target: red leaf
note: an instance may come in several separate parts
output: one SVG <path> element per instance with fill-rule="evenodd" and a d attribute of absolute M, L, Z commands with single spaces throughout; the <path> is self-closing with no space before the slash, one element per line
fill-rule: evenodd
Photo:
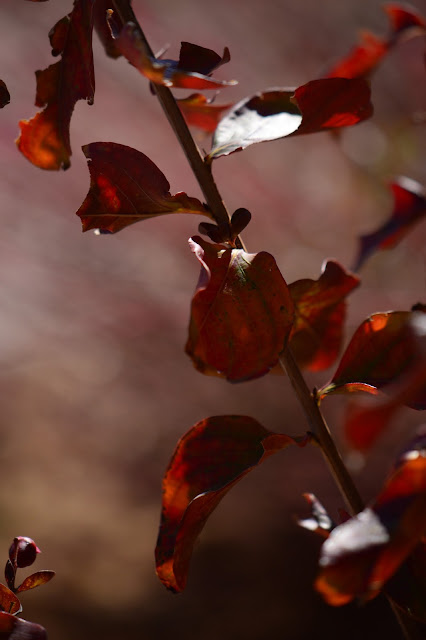
<path fill-rule="evenodd" d="M 363 31 L 360 35 L 360 43 L 353 48 L 346 57 L 341 60 L 325 74 L 328 77 L 357 78 L 364 77 L 368 77 L 388 52 L 389 48 L 388 41 L 368 31 Z"/>
<path fill-rule="evenodd" d="M 0 611 L 4 611 L 10 614 L 15 614 L 19 613 L 22 609 L 20 601 L 18 597 L 8 588 L 4 585 L 0 583 Z"/>
<path fill-rule="evenodd" d="M 176 592 L 181 591 L 185 588 L 190 560 L 195 541 L 203 528 L 209 516 L 228 491 L 246 474 L 272 454 L 292 444 L 305 445 L 306 439 L 297 440 L 285 435 L 270 432 L 252 418 L 244 416 L 214 416 L 195 424 L 180 440 L 166 472 L 163 482 L 163 501 L 161 522 L 156 551 L 157 574 L 166 587 Z"/>
<path fill-rule="evenodd" d="M 236 382 L 252 379 L 264 375 L 277 363 L 279 355 L 285 346 L 293 323 L 293 303 L 286 284 L 272 256 L 267 253 L 250 254 L 238 249 L 229 249 L 221 245 L 208 243 L 198 236 L 190 240 L 190 245 L 201 265 L 201 274 L 192 303 L 189 336 L 186 346 L 186 351 L 199 371 L 208 374 L 223 374 L 229 381 Z"/>
<path fill-rule="evenodd" d="M 215 105 L 202 94 L 197 93 L 176 101 L 188 125 L 198 127 L 211 134 L 216 128 L 223 114 L 232 107 L 232 103 L 224 105 Z"/>
<path fill-rule="evenodd" d="M 4 612 L 0 612 L 0 633 L 3 640 L 30 640 L 47 640 L 47 635 L 45 629 L 39 625 L 22 619 L 10 614 Z"/>
<path fill-rule="evenodd" d="M 385 11 L 389 18 L 394 35 L 398 35 L 404 31 L 414 29 L 418 33 L 424 33 L 426 26 L 426 20 L 418 13 L 417 13 L 407 6 L 391 3 L 390 3 L 383 6 L 383 10 Z"/>
<path fill-rule="evenodd" d="M 332 365 L 337 357 L 341 347 L 346 310 L 345 297 L 355 288 L 359 285 L 359 279 L 346 271 L 335 260 L 324 263 L 321 275 L 318 280 L 305 279 L 297 281 L 288 286 L 295 306 L 295 320 L 290 337 L 290 345 L 293 353 L 301 366 L 314 371 L 325 369 Z"/>
<path fill-rule="evenodd" d="M 296 89 L 276 89 L 256 94 L 237 103 L 220 122 L 214 134 L 212 149 L 207 158 L 209 160 L 244 149 L 252 144 L 297 135 L 322 131 L 338 127 L 353 125 L 370 117 L 373 111 L 370 99 L 370 88 L 364 80 L 351 80 L 340 78 L 326 78 L 312 81 Z"/>
<path fill-rule="evenodd" d="M 389 249 L 395 246 L 399 243 L 414 224 L 426 216 L 426 191 L 420 184 L 410 179 L 404 177 L 400 177 L 390 185 L 393 194 L 394 202 L 393 209 L 390 218 L 374 232 L 360 236 L 358 255 L 355 262 L 354 270 L 358 270 L 362 266 L 369 256 L 379 249 Z"/>
<path fill-rule="evenodd" d="M 21 584 L 17 589 L 17 593 L 18 593 L 32 589 L 42 585 L 50 581 L 55 575 L 55 571 L 45 570 L 41 570 L 27 577 Z"/>
<path fill-rule="evenodd" d="M 0 79 L 0 108 L 4 108 L 10 101 L 10 95 L 6 85 L 4 81 Z"/>
<path fill-rule="evenodd" d="M 52 170 L 67 169 L 70 165 L 71 148 L 69 127 L 74 106 L 79 99 L 86 99 L 89 104 L 93 103 L 95 86 L 91 43 L 93 20 L 92 11 L 94 0 L 75 0 L 73 11 L 54 26 L 49 35 L 54 54 L 62 54 L 61 60 L 42 71 L 36 71 L 37 83 L 36 106 L 45 107 L 43 111 L 39 112 L 29 121 L 20 121 L 21 135 L 17 142 L 18 148 L 32 163 L 41 168 Z"/>
<path fill-rule="evenodd" d="M 298 524 L 302 527 L 310 531 L 312 531 L 320 535 L 325 538 L 329 537 L 330 532 L 335 526 L 324 507 L 318 500 L 314 494 L 310 493 L 305 493 L 303 496 L 311 507 L 311 517 L 298 520 Z"/>
<path fill-rule="evenodd" d="M 344 604 L 356 597 L 367 599 L 375 597 L 404 561 L 414 550 L 426 531 L 426 437 L 423 435 L 410 450 L 401 457 L 379 496 L 374 504 L 353 518 L 334 529 L 323 545 L 320 561 L 322 569 L 315 586 L 329 604 L 336 605 Z"/>
<path fill-rule="evenodd" d="M 418 347 L 418 338 L 415 324 L 416 314 L 423 312 L 390 312 L 373 314 L 362 323 L 353 336 L 330 383 L 321 389 L 318 393 L 319 398 L 338 392 L 365 391 L 371 393 L 377 393 L 377 388 L 386 391 L 386 386 L 399 380 L 405 375 L 409 375 L 416 371 L 418 367 L 422 367 L 424 362 L 424 355 Z M 426 385 L 420 384 L 416 392 L 408 398 L 405 404 L 416 409 L 426 409 Z"/>
<path fill-rule="evenodd" d="M 208 212 L 198 199 L 189 197 L 181 191 L 173 196 L 169 192 L 170 186 L 165 176 L 149 158 L 135 149 L 115 143 L 97 142 L 84 146 L 83 151 L 88 161 L 91 180 L 90 189 L 77 214 L 82 219 L 83 231 L 98 228 L 107 232 L 114 233 L 138 221 L 171 213 L 193 213 L 209 216 Z"/>
<path fill-rule="evenodd" d="M 226 46 L 221 57 L 212 50 L 187 42 L 181 42 L 181 48 L 178 62 L 174 63 L 179 69 L 191 72 L 196 72 L 208 76 L 215 70 L 224 64 L 228 63 L 231 59 L 229 50 Z"/>
<path fill-rule="evenodd" d="M 199 73 L 195 70 L 180 67 L 178 62 L 170 60 L 163 60 L 152 58 L 148 53 L 137 28 L 133 23 L 127 23 L 119 33 L 113 33 L 117 47 L 124 57 L 145 76 L 153 83 L 171 87 L 197 90 L 214 89 L 237 84 L 237 81 L 222 81 L 211 79 L 206 75 Z M 221 58 L 222 62 L 218 64 L 216 58 L 214 65 L 212 54 L 218 58 L 217 54 L 209 50 L 186 43 L 184 44 L 207 52 L 203 58 L 202 65 L 207 64 L 206 60 L 210 58 L 209 70 L 213 63 L 213 69 L 228 60 Z M 184 60 L 196 58 L 190 52 L 184 55 Z"/>
<path fill-rule="evenodd" d="M 119 32 L 122 28 L 124 26 L 119 17 L 117 11 L 113 11 L 111 15 L 107 14 L 108 10 L 113 9 L 113 0 L 96 0 L 93 11 L 94 13 L 94 26 L 97 34 L 108 56 L 115 59 L 121 56 L 121 52 L 119 50 L 111 33 L 111 29 L 115 32 Z M 109 26 L 112 24 L 112 28 Z"/>

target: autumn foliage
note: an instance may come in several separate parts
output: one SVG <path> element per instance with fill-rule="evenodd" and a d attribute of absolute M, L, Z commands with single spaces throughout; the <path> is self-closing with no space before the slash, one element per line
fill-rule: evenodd
<path fill-rule="evenodd" d="M 386 430 L 391 418 L 402 405 L 419 411 L 426 409 L 426 306 L 413 299 L 411 309 L 372 312 L 347 339 L 345 319 L 352 292 L 362 284 L 357 273 L 375 252 L 394 247 L 426 214 L 426 187 L 407 177 L 395 176 L 389 187 L 394 202 L 387 221 L 367 234 L 360 234 L 358 252 L 350 269 L 330 258 L 318 267 L 319 277 L 287 283 L 272 255 L 265 251 L 248 253 L 239 234 L 252 219 L 248 209 L 239 208 L 229 220 L 221 218 L 210 191 L 204 190 L 206 202 L 180 191 L 172 196 L 168 179 L 143 151 L 108 141 L 88 142 L 82 149 L 88 163 L 90 188 L 77 212 L 83 231 L 95 230 L 99 234 L 114 234 L 140 221 L 169 214 L 194 214 L 206 217 L 189 243 L 200 272 L 190 306 L 186 353 L 198 371 L 236 384 L 274 373 L 292 357 L 298 370 L 322 372 L 332 367 L 336 369 L 330 380 L 304 397 L 313 414 L 336 393 L 352 398 L 355 391 L 374 396 L 374 404 L 349 403 L 345 420 L 346 437 L 353 448 L 365 453 Z M 211 147 L 193 161 L 202 163 L 199 180 L 212 180 L 212 171 L 220 159 L 260 143 L 309 134 L 338 135 L 342 128 L 357 125 L 373 117 L 371 86 L 373 72 L 387 56 L 411 38 L 426 36 L 426 19 L 415 10 L 395 3 L 383 6 L 391 24 L 387 37 L 365 32 L 350 52 L 321 76 L 294 87 L 265 88 L 236 102 L 217 103 L 202 92 L 238 84 L 226 71 L 232 57 L 226 46 L 221 54 L 197 44 L 182 42 L 178 61 L 154 56 L 128 0 L 74 0 L 72 11 L 53 26 L 48 37 L 56 62 L 37 73 L 35 105 L 42 110 L 20 124 L 19 150 L 33 165 L 46 170 L 67 169 L 71 163 L 70 123 L 77 100 L 93 103 L 95 95 L 95 73 L 92 51 L 92 34 L 95 29 L 109 57 L 124 57 L 135 69 L 135 81 L 143 82 L 164 102 L 170 99 L 184 117 L 176 131 L 186 130 L 184 122 L 211 135 Z M 315 588 L 330 605 L 343 605 L 356 598 L 366 602 L 384 591 L 404 614 L 425 622 L 426 575 L 419 567 L 425 567 L 426 505 L 426 440 L 423 432 L 403 453 L 375 501 L 358 513 L 345 514 L 344 522 L 336 525 L 313 493 L 307 496 L 313 514 L 300 524 L 324 536 Z M 177 593 L 185 588 L 194 544 L 213 510 L 230 489 L 271 455 L 296 446 L 324 445 L 313 424 L 294 426 L 297 435 L 273 432 L 247 415 L 214 415 L 192 425 L 178 443 L 163 479 L 162 515 L 156 550 L 157 575 L 167 588 Z M 16 538 L 6 569 L 6 586 L 0 585 L 0 632 L 6 637 L 43 637 L 41 630 L 30 628 L 27 633 L 14 616 L 21 609 L 17 594 L 49 581 L 53 573 L 40 570 L 15 587 L 15 575 L 24 554 L 39 551 L 21 538 Z M 13 101 L 4 82 L 0 83 L 0 108 Z M 169 89 L 190 91 L 174 101 Z M 415 587 L 401 589 L 398 579 Z M 295 389 L 295 377 L 286 367 Z"/>

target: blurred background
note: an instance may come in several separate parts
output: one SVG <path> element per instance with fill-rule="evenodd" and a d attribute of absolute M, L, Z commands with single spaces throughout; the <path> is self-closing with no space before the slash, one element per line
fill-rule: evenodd
<path fill-rule="evenodd" d="M 204 416 L 228 413 L 252 415 L 270 429 L 297 435 L 306 429 L 304 418 L 285 378 L 270 376 L 238 386 L 198 374 L 184 352 L 191 296 L 200 270 L 186 240 L 197 231 L 198 220 L 192 216 L 172 216 L 140 223 L 110 237 L 83 233 L 76 212 L 88 191 L 89 176 L 81 145 L 96 141 L 111 141 L 132 146 L 148 155 L 168 177 L 172 193 L 182 190 L 195 197 L 202 196 L 176 140 L 145 80 L 125 60 L 108 60 L 94 35 L 96 93 L 94 106 L 78 102 L 71 123 L 72 166 L 65 172 L 45 172 L 31 165 L 17 150 L 18 121 L 35 115 L 35 71 L 53 63 L 47 34 L 56 21 L 72 10 L 72 0 L 53 0 L 43 3 L 2 0 L 0 10 L 1 77 L 10 89 L 11 103 L 0 112 L 0 412 L 1 438 L 0 544 L 5 562 L 8 546 L 15 535 L 32 536 L 43 551 L 35 567 L 56 570 L 56 581 L 23 597 L 24 617 L 45 625 L 51 639 L 173 638 L 183 640 L 286 638 L 400 638 L 388 609 L 379 602 L 330 610 L 312 590 L 321 540 L 296 525 L 296 517 L 308 514 L 301 493 L 313 490 L 334 517 L 342 503 L 317 449 L 283 451 L 251 474 L 229 494 L 210 519 L 196 548 L 185 595 L 173 596 L 156 580 L 153 556 L 159 522 L 162 476 L 179 437 Z M 384 182 L 402 174 L 426 184 L 426 84 L 423 37 L 392 50 L 374 76 L 371 90 L 376 113 L 370 121 L 345 132 L 338 141 L 326 133 L 258 145 L 214 162 L 214 173 L 229 210 L 248 207 L 254 219 L 243 235 L 250 251 L 271 251 L 287 281 L 319 276 L 323 259 L 333 257 L 349 268 L 355 255 L 358 235 L 375 229 L 389 215 L 393 203 Z M 170 43 L 169 57 L 178 56 L 180 41 L 190 41 L 221 52 L 228 45 L 233 59 L 215 75 L 240 82 L 217 97 L 217 103 L 235 101 L 269 87 L 295 87 L 317 77 L 351 48 L 361 28 L 385 35 L 388 25 L 379 0 L 266 0 L 215 0 L 134 0 L 133 7 L 155 51 Z M 369 314 L 426 302 L 426 224 L 419 224 L 395 250 L 374 255 L 362 269 L 362 287 L 350 296 L 347 335 Z M 366 501 L 375 497 L 396 454 L 421 423 L 422 414 L 405 408 L 354 477 Z M 330 397 L 323 409 L 345 455 L 349 454 L 340 430 L 346 399 Z M 334 370 L 307 376 L 311 386 L 326 383 Z M 209 137 L 194 131 L 201 148 L 210 149 Z M 424 12 L 424 0 L 412 4 Z"/>

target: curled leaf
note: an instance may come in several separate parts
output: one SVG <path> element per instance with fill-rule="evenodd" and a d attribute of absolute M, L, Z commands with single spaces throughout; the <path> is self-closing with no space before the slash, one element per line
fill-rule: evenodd
<path fill-rule="evenodd" d="M 400 242 L 415 223 L 426 216 L 426 191 L 422 185 L 406 177 L 401 177 L 389 185 L 394 199 L 393 209 L 390 218 L 375 231 L 360 237 L 358 253 L 354 266 L 354 270 L 358 271 L 364 263 L 375 251 L 392 248 Z"/>
<path fill-rule="evenodd" d="M 163 480 L 163 499 L 161 523 L 156 549 L 156 564 L 158 577 L 168 589 L 177 592 L 185 588 L 188 570 L 194 544 L 210 515 L 229 490 L 245 475 L 272 454 L 292 444 L 305 445 L 308 439 L 295 439 L 287 435 L 270 432 L 251 417 L 225 415 L 211 417 L 197 423 L 179 441 Z"/>
<path fill-rule="evenodd" d="M 96 0 L 94 8 L 94 24 L 95 30 L 103 46 L 105 51 L 108 56 L 115 59 L 121 56 L 121 52 L 117 47 L 111 32 L 119 32 L 122 28 L 124 26 L 119 17 L 117 11 L 113 11 L 111 14 L 107 11 L 113 9 L 113 0 Z"/>
<path fill-rule="evenodd" d="M 290 346 L 300 366 L 315 371 L 325 369 L 331 366 L 337 357 L 341 347 L 346 310 L 345 297 L 359 285 L 359 279 L 351 273 L 345 271 L 339 263 L 331 260 L 324 263 L 321 275 L 318 280 L 305 279 L 297 281 L 288 286 L 295 306 L 295 319 L 290 338 Z"/>
<path fill-rule="evenodd" d="M 76 102 L 81 99 L 86 99 L 89 104 L 93 104 L 95 87 L 92 49 L 93 5 L 95 0 L 75 0 L 72 12 L 55 25 L 49 35 L 54 55 L 61 55 L 61 60 L 42 71 L 36 71 L 37 83 L 36 106 L 45 108 L 30 120 L 20 121 L 21 134 L 17 142 L 19 150 L 34 164 L 43 169 L 52 170 L 67 169 L 70 165 L 71 148 L 69 127 L 72 114 Z"/>
<path fill-rule="evenodd" d="M 184 99 L 180 99 L 176 101 L 188 125 L 197 127 L 211 134 L 216 128 L 224 113 L 232 107 L 232 103 L 223 105 L 215 105 L 202 94 L 197 93 L 191 95 Z"/>
<path fill-rule="evenodd" d="M 84 146 L 83 151 L 87 159 L 91 181 L 89 191 L 77 214 L 82 220 L 83 230 L 96 229 L 106 232 L 115 233 L 136 222 L 153 217 L 173 213 L 193 213 L 210 216 L 200 201 L 181 192 L 172 196 L 169 191 L 170 186 L 165 176 L 155 164 L 144 154 L 132 148 L 115 143 L 97 142 Z"/>
<path fill-rule="evenodd" d="M 426 438 L 424 434 L 410 449 L 402 455 L 382 491 L 373 505 L 333 530 L 323 546 L 320 561 L 321 570 L 315 586 L 329 604 L 342 605 L 357 597 L 368 599 L 375 597 L 419 543 L 426 531 Z"/>
<path fill-rule="evenodd" d="M 117 48 L 128 61 L 153 83 L 169 87 L 191 89 L 196 90 L 215 89 L 237 84 L 236 80 L 228 81 L 222 81 L 207 77 L 211 70 L 228 61 L 230 52 L 226 49 L 222 58 L 212 51 L 189 43 L 182 43 L 184 51 L 179 61 L 157 59 L 150 56 L 135 24 L 128 22 L 119 33 L 113 33 Z M 200 67 L 206 71 L 201 72 L 197 71 Z M 192 69 L 180 65 L 191 65 Z M 197 59 L 201 55 L 201 62 Z"/>
<path fill-rule="evenodd" d="M 312 81 L 296 89 L 275 89 L 256 94 L 237 103 L 220 122 L 213 136 L 212 149 L 207 157 L 208 161 L 243 149 L 255 143 L 274 140 L 285 137 L 317 132 L 344 126 L 350 126 L 369 118 L 373 111 L 370 99 L 370 88 L 363 79 L 326 78 Z"/>
<path fill-rule="evenodd" d="M 267 253 L 249 254 L 239 249 L 230 249 L 218 244 L 211 244 L 198 237 L 190 239 L 190 245 L 201 265 L 201 273 L 196 292 L 192 301 L 189 334 L 186 351 L 199 371 L 209 374 L 223 374 L 229 381 L 238 382 L 263 376 L 277 363 L 279 355 L 285 346 L 292 326 L 294 310 L 292 300 L 286 284 L 272 256 Z"/>

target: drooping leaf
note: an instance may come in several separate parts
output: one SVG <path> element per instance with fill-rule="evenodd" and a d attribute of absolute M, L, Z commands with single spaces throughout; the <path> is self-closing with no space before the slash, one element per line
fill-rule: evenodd
<path fill-rule="evenodd" d="M 402 176 L 390 185 L 394 200 L 393 209 L 390 218 L 374 232 L 360 236 L 358 254 L 353 268 L 357 271 L 364 264 L 368 257 L 378 250 L 392 248 L 400 242 L 415 223 L 426 216 L 426 190 L 418 183 Z"/>
<path fill-rule="evenodd" d="M 208 374 L 223 374 L 229 381 L 236 382 L 252 379 L 264 375 L 277 363 L 279 355 L 285 346 L 292 326 L 294 312 L 293 303 L 286 284 L 272 256 L 267 253 L 249 254 L 239 249 L 231 249 L 219 244 L 211 244 L 198 237 L 190 239 L 190 245 L 201 265 L 201 274 L 192 302 L 189 334 L 186 351 L 199 371 Z"/>
<path fill-rule="evenodd" d="M 295 306 L 295 319 L 290 338 L 290 346 L 300 366 L 315 371 L 325 369 L 332 365 L 337 357 L 341 347 L 346 310 L 345 297 L 355 288 L 359 285 L 359 279 L 350 273 L 345 271 L 339 263 L 330 260 L 324 263 L 321 275 L 318 280 L 305 279 L 297 281 L 288 286 Z"/>
<path fill-rule="evenodd" d="M 113 11 L 113 13 L 109 15 L 106 11 L 113 9 L 113 0 L 96 0 L 93 11 L 94 11 L 94 24 L 95 30 L 108 56 L 115 59 L 121 56 L 121 52 L 117 47 L 111 31 L 119 33 L 124 26 L 119 17 L 117 11 Z"/>
<path fill-rule="evenodd" d="M 0 612 L 0 637 L 4 640 L 47 640 L 47 635 L 45 629 L 41 626 L 35 623 L 32 623 L 5 612 Z"/>
<path fill-rule="evenodd" d="M 285 137 L 317 132 L 340 127 L 354 125 L 372 116 L 373 109 L 370 99 L 370 88 L 363 79 L 326 78 L 312 81 L 296 89 L 275 89 L 256 94 L 237 103 L 220 122 L 214 134 L 212 148 L 207 158 L 209 161 L 245 148 L 255 143 L 274 140 Z"/>
<path fill-rule="evenodd" d="M 36 71 L 37 85 L 36 106 L 45 108 L 29 120 L 20 121 L 21 134 L 17 142 L 18 148 L 32 163 L 41 168 L 51 170 L 67 169 L 70 165 L 71 148 L 70 143 L 70 122 L 75 103 L 81 99 L 86 99 L 89 104 L 93 104 L 95 87 L 92 48 L 93 6 L 95 0 L 75 0 L 72 12 L 55 25 L 49 35 L 54 55 L 62 54 L 61 60 L 42 71 Z"/>
<path fill-rule="evenodd" d="M 41 570 L 31 575 L 24 579 L 24 580 L 18 588 L 16 593 L 18 593 L 32 589 L 42 585 L 48 582 L 55 576 L 55 572 L 50 570 Z"/>
<path fill-rule="evenodd" d="M 406 6 L 391 3 L 382 6 L 389 19 L 391 28 L 389 37 L 380 37 L 369 31 L 362 31 L 360 35 L 360 42 L 344 57 L 331 68 L 324 76 L 328 77 L 343 77 L 347 78 L 368 77 L 376 68 L 392 48 L 403 38 L 413 37 L 426 32 L 426 22 L 422 16 Z"/>
<path fill-rule="evenodd" d="M 128 61 L 153 83 L 171 87 L 198 90 L 215 89 L 237 84 L 237 81 L 222 81 L 207 77 L 211 70 L 228 61 L 225 49 L 223 59 L 212 51 L 196 45 L 185 43 L 184 64 L 194 63 L 195 69 L 181 67 L 179 62 L 153 58 L 148 53 L 137 28 L 133 23 L 126 23 L 119 33 L 113 32 L 117 48 Z M 196 59 L 201 49 L 205 52 L 202 56 L 201 66 Z M 206 73 L 201 73 L 196 70 L 201 67 L 207 69 Z"/>
<path fill-rule="evenodd" d="M 362 323 L 353 336 L 330 383 L 324 386 L 318 393 L 319 398 L 338 392 L 348 393 L 355 391 L 363 391 L 375 394 L 379 388 L 386 391 L 387 385 L 395 382 L 412 373 L 424 364 L 424 354 L 418 348 L 418 340 L 415 324 L 415 317 L 418 312 L 390 312 L 373 314 Z M 416 409 L 426 409 L 426 385 L 419 385 L 420 387 L 405 404 Z"/>
<path fill-rule="evenodd" d="M 10 101 L 10 95 L 6 85 L 4 81 L 0 79 L 0 108 L 4 108 Z"/>
<path fill-rule="evenodd" d="M 323 506 L 313 493 L 305 493 L 303 496 L 311 507 L 311 516 L 307 518 L 299 519 L 298 524 L 302 527 L 310 531 L 312 531 L 320 535 L 326 539 L 329 535 L 331 530 L 336 526 Z"/>
<path fill-rule="evenodd" d="M 410 449 L 402 455 L 382 491 L 373 505 L 333 530 L 323 546 L 320 561 L 321 570 L 315 586 L 329 604 L 342 605 L 357 597 L 368 599 L 375 597 L 404 561 L 415 549 L 426 532 L 426 434 L 422 435 Z"/>
<path fill-rule="evenodd" d="M 211 134 L 215 130 L 222 115 L 232 107 L 232 103 L 223 105 L 215 105 L 202 94 L 196 93 L 186 98 L 177 100 L 177 103 L 188 125 L 197 127 Z"/>
<path fill-rule="evenodd" d="M 292 444 L 305 445 L 307 438 L 295 439 L 286 435 L 270 432 L 251 417 L 226 415 L 210 417 L 197 423 L 179 441 L 163 480 L 163 498 L 161 524 L 156 549 L 156 564 L 158 577 L 168 589 L 178 592 L 185 588 L 188 570 L 194 544 L 211 513 L 229 490 L 246 474 L 272 454 Z"/>
<path fill-rule="evenodd" d="M 0 611 L 4 611 L 10 614 L 15 614 L 19 613 L 22 609 L 21 604 L 19 599 L 9 588 L 4 585 L 0 583 Z"/>
<path fill-rule="evenodd" d="M 89 191 L 77 214 L 82 219 L 83 231 L 98 229 L 112 233 L 119 231 L 133 223 L 149 218 L 172 213 L 192 213 L 209 216 L 208 212 L 198 199 L 189 197 L 181 191 L 173 196 L 169 192 L 170 186 L 165 176 L 155 164 L 144 154 L 132 148 L 120 144 L 105 142 L 96 142 L 83 147 L 83 151 L 88 161 L 91 182 Z"/>

